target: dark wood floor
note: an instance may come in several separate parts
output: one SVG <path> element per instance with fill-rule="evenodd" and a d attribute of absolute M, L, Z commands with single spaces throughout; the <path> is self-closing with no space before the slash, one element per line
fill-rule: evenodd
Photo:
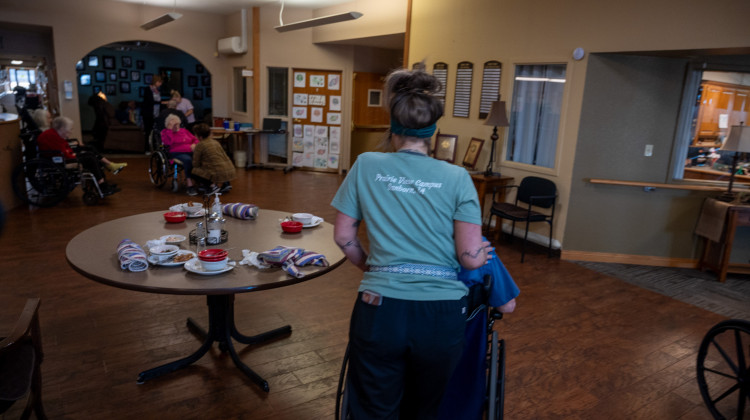
<path fill-rule="evenodd" d="M 294 327 L 291 337 L 241 352 L 242 359 L 270 381 L 271 393 L 261 392 L 234 367 L 229 357 L 215 348 L 194 366 L 138 386 L 135 378 L 140 371 L 191 353 L 200 343 L 185 327 L 186 316 L 205 322 L 207 317 L 204 298 L 141 293 L 109 287 L 80 276 L 67 265 L 64 253 L 67 242 L 80 231 L 104 221 L 136 213 L 159 210 L 187 200 L 188 196 L 154 189 L 148 181 L 145 158 L 127 158 L 130 166 L 114 179 L 124 190 L 94 207 L 84 206 L 77 189 L 66 201 L 51 209 L 16 208 L 8 213 L 8 223 L 0 240 L 0 327 L 8 328 L 28 297 L 42 297 L 41 320 L 46 356 L 43 366 L 44 405 L 50 418 L 87 419 L 179 418 L 314 419 L 333 417 L 335 388 L 346 341 L 348 321 L 360 273 L 348 263 L 322 278 L 285 288 L 237 296 L 235 320 L 243 333 L 252 334 L 288 323 Z M 708 419 L 695 380 L 696 349 L 707 330 L 724 317 L 627 284 L 558 259 L 548 259 L 542 251 L 529 253 L 523 266 L 518 251 L 500 243 L 497 250 L 522 290 L 516 311 L 497 325 L 508 346 L 507 364 L 506 419 Z M 310 212 L 332 221 L 335 214 L 329 203 L 342 178 L 334 174 L 258 170 L 240 171 L 232 192 L 223 201 L 251 202 L 267 209 Z M 14 408 L 7 418 L 16 418 L 19 412 Z M 112 238 L 112 252 L 121 238 Z"/>

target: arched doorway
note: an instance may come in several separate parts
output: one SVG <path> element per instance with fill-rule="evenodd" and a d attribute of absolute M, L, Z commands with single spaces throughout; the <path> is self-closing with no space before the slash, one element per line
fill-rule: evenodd
<path fill-rule="evenodd" d="M 123 41 L 102 46 L 93 50 L 80 59 L 76 66 L 81 127 L 84 143 L 94 143 L 96 114 L 93 106 L 88 103 L 93 96 L 102 93 L 115 110 L 125 107 L 131 102 L 135 102 L 136 112 L 118 112 L 118 121 L 124 124 L 142 127 L 142 116 L 144 111 L 141 107 L 144 94 L 148 92 L 149 86 L 154 75 L 160 75 L 164 81 L 160 89 L 162 100 L 165 104 L 174 89 L 192 103 L 195 121 L 207 121 L 211 125 L 212 101 L 211 74 L 195 57 L 179 49 L 163 44 L 147 41 Z M 136 114 L 133 122 L 124 117 Z M 122 150 L 135 151 L 127 148 Z M 145 133 L 141 134 L 145 140 Z"/>

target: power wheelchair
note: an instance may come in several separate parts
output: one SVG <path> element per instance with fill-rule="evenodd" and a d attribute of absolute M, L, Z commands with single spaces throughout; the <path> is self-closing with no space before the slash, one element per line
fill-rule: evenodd
<path fill-rule="evenodd" d="M 493 329 L 495 321 L 502 319 L 503 314 L 496 309 L 489 306 L 489 302 L 492 280 L 490 275 L 484 275 L 482 284 L 471 285 L 467 300 L 470 311 L 467 319 L 467 323 L 484 321 L 486 327 L 484 336 L 486 340 L 482 343 L 486 349 L 481 374 L 486 376 L 484 395 L 479 396 L 483 418 L 489 420 L 502 420 L 504 409 L 505 348 L 505 341 L 498 338 L 498 332 Z M 335 420 L 349 420 L 348 405 L 348 398 L 346 390 L 350 347 L 347 345 L 340 373 L 336 396 Z M 472 398 L 461 395 L 449 395 L 443 397 L 457 399 L 461 404 Z M 467 412 L 472 412 L 471 407 L 466 406 Z M 468 413 L 463 415 L 468 418 Z M 446 417 L 441 414 L 440 418 Z"/>
<path fill-rule="evenodd" d="M 37 130 L 23 132 L 20 136 L 22 141 L 23 163 L 12 172 L 12 187 L 16 196 L 26 204 L 41 207 L 51 207 L 64 200 L 67 196 L 77 185 L 81 185 L 83 192 L 82 201 L 87 205 L 96 205 L 105 195 L 93 174 L 82 169 L 77 160 L 65 160 L 61 152 L 53 151 L 38 152 L 36 140 L 41 131 Z"/>

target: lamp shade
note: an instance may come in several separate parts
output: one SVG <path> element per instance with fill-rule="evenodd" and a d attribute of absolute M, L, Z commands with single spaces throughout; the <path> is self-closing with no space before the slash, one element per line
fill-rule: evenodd
<path fill-rule="evenodd" d="M 741 152 L 750 152 L 750 126 L 739 125 L 737 126 L 732 126 L 726 141 L 724 143 L 721 148 L 723 150 Z"/>
<path fill-rule="evenodd" d="M 506 110 L 506 105 L 504 101 L 494 101 L 491 105 L 490 113 L 485 121 L 484 125 L 499 127 L 505 127 L 509 126 Z"/>

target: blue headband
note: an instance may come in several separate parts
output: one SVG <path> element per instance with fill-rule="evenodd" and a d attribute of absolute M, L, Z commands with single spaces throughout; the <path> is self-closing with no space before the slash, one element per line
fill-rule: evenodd
<path fill-rule="evenodd" d="M 391 127 L 390 129 L 393 134 L 419 138 L 431 138 L 436 130 L 436 122 L 428 126 L 418 129 L 407 128 L 403 126 L 397 121 L 395 119 L 391 119 Z"/>

